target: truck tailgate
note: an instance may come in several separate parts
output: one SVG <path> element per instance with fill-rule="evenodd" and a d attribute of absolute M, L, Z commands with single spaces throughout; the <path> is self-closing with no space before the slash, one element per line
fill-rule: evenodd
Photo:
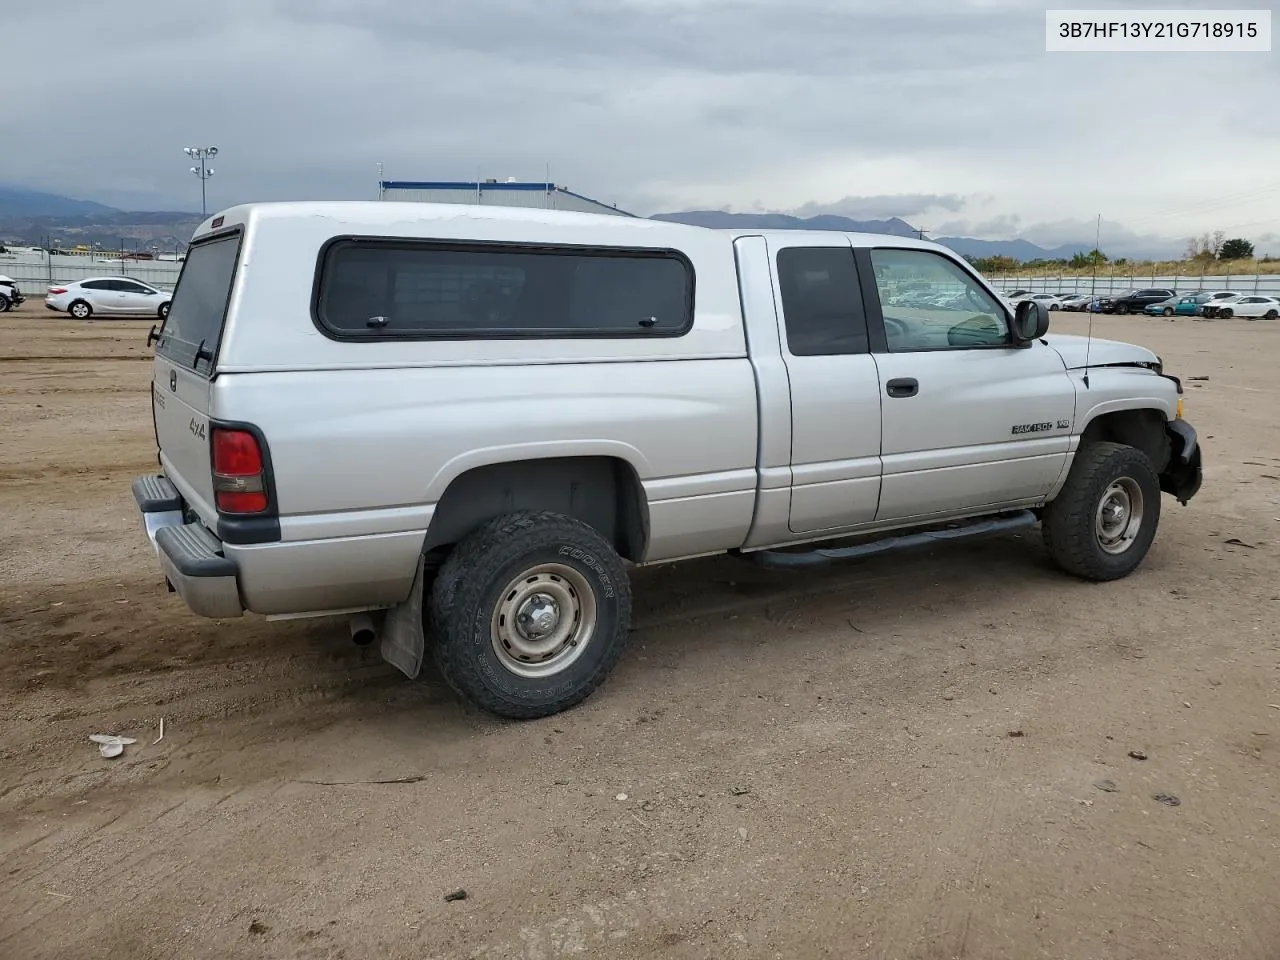
<path fill-rule="evenodd" d="M 192 371 L 181 367 L 162 356 L 156 356 L 152 386 L 152 401 L 157 441 L 165 474 L 207 524 L 216 520 L 213 496 L 208 416 L 211 387 L 210 382 Z"/>

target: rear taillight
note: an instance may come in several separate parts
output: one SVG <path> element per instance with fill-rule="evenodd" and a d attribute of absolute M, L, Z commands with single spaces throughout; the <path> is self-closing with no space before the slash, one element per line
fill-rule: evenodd
<path fill-rule="evenodd" d="M 58 295 L 66 293 L 68 289 L 61 287 L 50 287 L 48 291 L 48 295 Z"/>
<path fill-rule="evenodd" d="M 269 503 L 266 491 L 262 450 L 255 435 L 249 431 L 227 428 L 214 428 L 212 434 L 212 468 L 215 503 L 220 512 L 244 514 L 261 513 L 268 509 Z"/>

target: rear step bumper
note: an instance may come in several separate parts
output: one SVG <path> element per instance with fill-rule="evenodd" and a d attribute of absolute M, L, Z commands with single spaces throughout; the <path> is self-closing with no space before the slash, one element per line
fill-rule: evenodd
<path fill-rule="evenodd" d="M 238 571 L 235 563 L 224 555 L 222 542 L 198 521 L 187 524 L 182 497 L 168 478 L 159 475 L 139 477 L 133 481 L 132 491 L 142 517 L 144 529 L 155 548 L 168 583 L 196 615 L 213 618 L 239 617 L 244 613 L 238 585 Z"/>

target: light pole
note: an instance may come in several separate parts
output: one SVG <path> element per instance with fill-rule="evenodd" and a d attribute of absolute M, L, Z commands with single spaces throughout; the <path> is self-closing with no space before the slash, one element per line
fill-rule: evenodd
<path fill-rule="evenodd" d="M 215 174 L 215 170 L 206 166 L 206 161 L 216 156 L 219 150 L 215 145 L 206 147 L 184 147 L 184 153 L 190 158 L 197 161 L 197 166 L 191 167 L 191 173 L 199 178 L 201 182 L 202 216 L 207 216 L 206 193 L 206 181 Z"/>

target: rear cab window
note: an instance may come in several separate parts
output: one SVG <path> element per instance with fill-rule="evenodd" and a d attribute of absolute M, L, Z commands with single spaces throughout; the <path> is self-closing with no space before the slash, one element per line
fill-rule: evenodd
<path fill-rule="evenodd" d="M 175 364 L 205 377 L 211 376 L 234 282 L 241 240 L 239 231 L 196 242 L 190 249 L 177 283 L 167 317 L 161 326 L 155 351 Z"/>
<path fill-rule="evenodd" d="M 787 344 L 792 356 L 864 354 L 869 352 L 869 337 L 860 284 L 852 247 L 788 247 L 779 251 L 776 258 L 778 283 L 782 300 Z"/>

